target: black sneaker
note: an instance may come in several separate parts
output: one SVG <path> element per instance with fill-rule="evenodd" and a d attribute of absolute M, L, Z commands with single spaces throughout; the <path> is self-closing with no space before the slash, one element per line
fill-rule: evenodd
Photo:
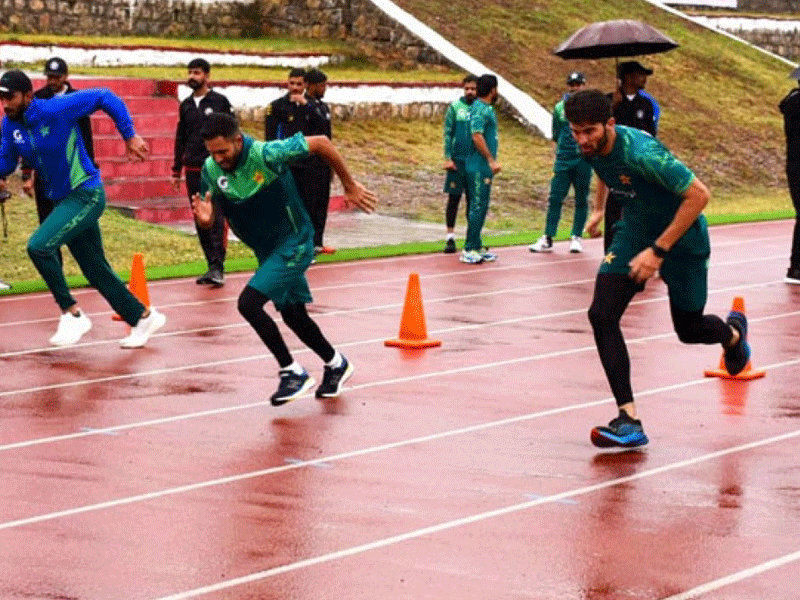
<path fill-rule="evenodd" d="M 724 349 L 723 355 L 726 370 L 731 375 L 736 375 L 742 371 L 747 365 L 750 359 L 751 351 L 747 339 L 747 321 L 746 317 L 742 312 L 736 311 L 731 311 L 726 320 L 728 324 L 736 329 L 739 333 L 739 340 L 736 345 Z"/>
<path fill-rule="evenodd" d="M 454 239 L 451 238 L 446 240 L 446 242 L 443 253 L 447 254 L 456 253 L 457 250 L 456 245 Z"/>
<path fill-rule="evenodd" d="M 211 271 L 207 271 L 206 273 L 200 276 L 196 279 L 196 284 L 200 285 L 204 285 L 211 284 L 211 278 L 210 280 Z"/>
<path fill-rule="evenodd" d="M 352 375 L 354 371 L 353 367 L 345 357 L 342 357 L 342 363 L 340 367 L 336 368 L 326 366 L 324 370 L 323 381 L 316 391 L 316 398 L 334 398 L 339 396 L 343 385 Z"/>
<path fill-rule="evenodd" d="M 208 282 L 215 287 L 220 287 L 224 286 L 225 282 L 225 278 L 223 272 L 217 269 L 211 269 L 207 274 Z"/>
<path fill-rule="evenodd" d="M 787 272 L 787 274 L 783 280 L 787 283 L 796 285 L 800 285 L 800 267 L 790 267 Z"/>
<path fill-rule="evenodd" d="M 649 441 L 645 434 L 640 420 L 633 419 L 624 411 L 620 409 L 619 416 L 612 420 L 608 426 L 599 426 L 592 429 L 591 434 L 591 440 L 594 445 L 601 448 L 616 447 L 624 447 L 628 448 L 646 445 Z"/>
<path fill-rule="evenodd" d="M 280 380 L 278 389 L 271 397 L 271 404 L 274 406 L 280 406 L 293 400 L 302 395 L 306 392 L 315 384 L 315 380 L 305 371 L 301 374 L 297 374 L 292 371 L 283 371 L 279 371 Z"/>

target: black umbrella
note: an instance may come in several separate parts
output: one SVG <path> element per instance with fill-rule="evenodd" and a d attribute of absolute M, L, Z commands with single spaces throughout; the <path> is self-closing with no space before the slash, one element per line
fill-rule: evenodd
<path fill-rule="evenodd" d="M 665 52 L 678 47 L 677 43 L 651 26 L 639 21 L 631 20 L 614 20 L 589 24 L 579 30 L 554 50 L 554 54 L 564 59 L 593 59 L 644 55 Z"/>

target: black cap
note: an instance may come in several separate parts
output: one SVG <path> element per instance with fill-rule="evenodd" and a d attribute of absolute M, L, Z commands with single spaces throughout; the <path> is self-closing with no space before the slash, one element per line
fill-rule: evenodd
<path fill-rule="evenodd" d="M 313 84 L 322 83 L 327 81 L 327 77 L 324 72 L 318 69 L 311 69 L 305 73 L 304 77 L 304 81 L 308 84 Z"/>
<path fill-rule="evenodd" d="M 567 76 L 566 83 L 568 86 L 585 84 L 586 82 L 585 76 L 581 72 L 574 71 Z"/>
<path fill-rule="evenodd" d="M 210 65 L 206 59 L 198 57 L 190 61 L 187 66 L 188 70 L 192 70 L 196 68 L 201 69 L 205 73 L 210 73 Z"/>
<path fill-rule="evenodd" d="M 44 75 L 68 75 L 68 70 L 67 63 L 63 59 L 59 57 L 52 57 L 46 61 L 44 69 Z"/>
<path fill-rule="evenodd" d="M 642 73 L 646 75 L 649 75 L 653 74 L 653 70 L 645 67 L 637 61 L 627 61 L 619 64 L 617 72 L 620 79 L 625 75 L 633 73 Z"/>
<path fill-rule="evenodd" d="M 24 92 L 32 91 L 32 83 L 28 76 L 20 70 L 9 70 L 0 77 L 0 93 L 5 93 Z"/>

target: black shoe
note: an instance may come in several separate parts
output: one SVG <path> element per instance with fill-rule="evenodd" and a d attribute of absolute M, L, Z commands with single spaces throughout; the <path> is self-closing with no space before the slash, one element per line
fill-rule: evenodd
<path fill-rule="evenodd" d="M 738 311 L 731 311 L 726 320 L 728 324 L 736 329 L 739 333 L 739 340 L 736 345 L 724 349 L 723 355 L 726 370 L 731 375 L 736 375 L 742 371 L 747 365 L 750 359 L 751 351 L 747 339 L 747 320 L 745 315 Z"/>
<path fill-rule="evenodd" d="M 628 448 L 646 445 L 649 441 L 645 434 L 640 420 L 633 419 L 624 411 L 620 409 L 619 416 L 612 420 L 608 426 L 599 426 L 592 429 L 590 438 L 593 444 L 598 447 L 605 448 L 618 446 Z"/>
<path fill-rule="evenodd" d="M 787 283 L 796 285 L 800 285 L 800 267 L 795 267 L 788 268 L 787 274 L 784 280 Z"/>
<path fill-rule="evenodd" d="M 217 269 L 211 269 L 208 274 L 209 283 L 216 287 L 220 287 L 224 286 L 225 282 L 225 278 L 223 272 Z"/>
<path fill-rule="evenodd" d="M 280 381 L 277 391 L 271 397 L 271 404 L 274 406 L 280 406 L 293 400 L 307 392 L 314 384 L 315 380 L 305 371 L 301 374 L 297 374 L 292 371 L 283 371 L 279 371 Z"/>
<path fill-rule="evenodd" d="M 333 398 L 338 397 L 341 392 L 343 384 L 352 376 L 354 369 L 346 358 L 342 356 L 342 363 L 340 367 L 336 368 L 326 366 L 324 370 L 323 381 L 316 391 L 316 398 Z"/>
<path fill-rule="evenodd" d="M 450 238 L 451 239 L 447 239 L 443 252 L 446 254 L 456 253 L 457 250 L 456 245 L 454 239 Z"/>
<path fill-rule="evenodd" d="M 210 284 L 212 283 L 210 278 L 211 272 L 210 270 L 204 274 L 200 276 L 196 279 L 196 284 L 201 285 L 205 285 Z"/>

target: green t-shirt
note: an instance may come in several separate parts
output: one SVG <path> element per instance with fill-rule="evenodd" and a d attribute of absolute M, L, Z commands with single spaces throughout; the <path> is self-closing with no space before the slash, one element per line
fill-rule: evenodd
<path fill-rule="evenodd" d="M 464 161 L 472 150 L 472 142 L 470 126 L 470 106 L 463 97 L 452 103 L 448 108 L 445 116 L 444 129 L 444 153 L 445 159 L 451 159 L 460 161 Z"/>
<path fill-rule="evenodd" d="M 617 138 L 609 156 L 596 156 L 588 159 L 598 176 L 609 187 L 609 192 L 623 207 L 622 225 L 627 235 L 648 245 L 660 235 L 672 221 L 683 199 L 683 195 L 695 179 L 695 174 L 676 158 L 657 140 L 645 132 L 624 126 L 616 126 Z M 673 247 L 672 252 L 701 256 L 709 255 L 710 248 L 705 217 L 701 214 L 695 222 Z"/>
<path fill-rule="evenodd" d="M 497 159 L 498 141 L 498 132 L 497 119 L 493 107 L 480 99 L 476 99 L 471 106 L 471 116 L 470 123 L 471 135 L 475 133 L 481 133 L 493 158 Z M 485 158 L 477 150 L 473 144 L 472 149 L 465 163 L 467 172 L 487 172 L 491 175 L 491 171 Z"/>
<path fill-rule="evenodd" d="M 253 249 L 261 260 L 292 236 L 297 236 L 298 243 L 313 234 L 313 228 L 288 167 L 290 163 L 309 156 L 308 144 L 300 132 L 284 140 L 265 142 L 255 141 L 249 136 L 243 136 L 244 143 L 239 161 L 232 171 L 223 170 L 209 155 L 203 166 L 201 178 L 201 196 L 211 190 L 215 210 L 220 209 L 226 217 L 232 230 L 241 241 Z"/>
<path fill-rule="evenodd" d="M 565 115 L 564 104 L 564 99 L 555 105 L 552 115 L 552 140 L 557 143 L 556 158 L 559 164 L 571 165 L 583 159 L 578 147 L 577 143 L 573 137 L 567 120 Z"/>

